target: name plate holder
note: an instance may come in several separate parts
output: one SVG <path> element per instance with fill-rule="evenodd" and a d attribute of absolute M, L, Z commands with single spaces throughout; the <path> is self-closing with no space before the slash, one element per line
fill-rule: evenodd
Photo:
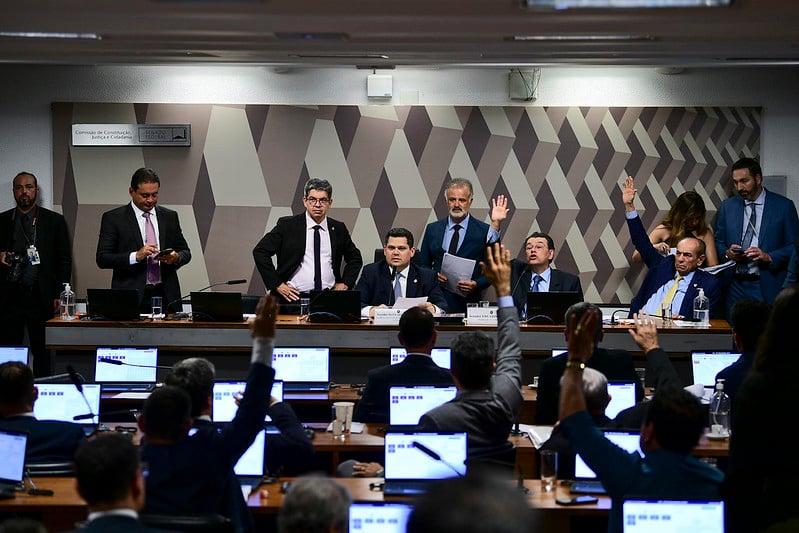
<path fill-rule="evenodd" d="M 373 323 L 376 325 L 398 325 L 401 316 L 406 309 L 382 308 L 376 308 L 375 310 Z"/>
<path fill-rule="evenodd" d="M 491 325 L 496 326 L 498 322 L 497 315 L 498 311 L 498 307 L 467 307 L 467 325 Z"/>

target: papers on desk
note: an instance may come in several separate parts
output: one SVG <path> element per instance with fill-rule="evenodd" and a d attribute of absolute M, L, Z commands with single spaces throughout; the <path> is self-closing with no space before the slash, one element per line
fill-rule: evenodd
<path fill-rule="evenodd" d="M 428 297 L 425 296 L 421 297 L 402 297 L 397 300 L 392 307 L 394 309 L 401 309 L 405 310 L 419 305 L 428 301 Z"/>
<path fill-rule="evenodd" d="M 735 261 L 729 260 L 725 262 L 714 266 L 706 267 L 700 269 L 710 274 L 716 274 L 722 271 L 732 267 L 736 265 Z"/>
<path fill-rule="evenodd" d="M 350 430 L 351 433 L 359 433 L 357 434 L 363 433 L 365 427 L 365 423 L 356 422 L 352 422 L 352 426 Z M 332 421 L 327 425 L 326 431 L 332 432 Z"/>
<path fill-rule="evenodd" d="M 442 262 L 441 271 L 447 278 L 446 288 L 451 292 L 465 296 L 467 295 L 458 289 L 458 282 L 461 280 L 470 280 L 475 267 L 476 261 L 472 259 L 468 259 L 445 253 Z"/>
<path fill-rule="evenodd" d="M 114 399 L 141 400 L 146 400 L 150 396 L 151 392 L 122 392 L 113 396 Z"/>
<path fill-rule="evenodd" d="M 545 426 L 535 425 L 519 424 L 520 431 L 527 433 L 527 434 L 535 448 L 539 449 L 543 443 L 549 439 L 553 430 L 553 426 Z"/>

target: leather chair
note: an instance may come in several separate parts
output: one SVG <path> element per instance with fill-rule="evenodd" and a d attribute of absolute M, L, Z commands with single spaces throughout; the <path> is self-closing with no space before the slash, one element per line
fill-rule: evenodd
<path fill-rule="evenodd" d="M 516 457 L 516 449 L 513 443 L 507 441 L 498 446 L 484 447 L 475 447 L 470 450 L 466 463 L 468 471 L 488 471 L 510 479 L 513 479 Z"/>
<path fill-rule="evenodd" d="M 228 518 L 217 514 L 195 516 L 191 515 L 142 514 L 138 516 L 142 523 L 149 527 L 167 530 L 181 531 L 193 533 L 232 533 L 234 530 L 233 522 Z"/>
<path fill-rule="evenodd" d="M 26 471 L 32 476 L 38 476 L 67 477 L 75 475 L 74 468 L 74 463 L 71 461 L 62 461 L 58 462 L 40 462 L 26 463 L 25 466 Z"/>

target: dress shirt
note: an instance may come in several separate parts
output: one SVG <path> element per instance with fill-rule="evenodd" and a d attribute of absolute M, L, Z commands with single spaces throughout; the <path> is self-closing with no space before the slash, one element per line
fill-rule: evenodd
<path fill-rule="evenodd" d="M 410 268 L 410 263 L 402 270 L 397 271 L 397 273 L 400 277 L 400 284 L 403 297 L 406 297 L 407 293 L 407 286 Z M 369 318 L 372 308 L 378 306 L 366 306 L 361 309 L 361 314 L 362 318 Z M 440 314 L 441 309 L 433 303 L 435 310 L 434 314 Z M 391 289 L 393 294 L 395 280 L 392 277 L 392 282 Z M 392 270 L 389 265 L 389 270 Z"/>
<path fill-rule="evenodd" d="M 442 245 L 443 250 L 447 251 L 449 248 L 450 242 L 454 234 L 454 227 L 456 224 L 460 225 L 458 249 L 462 246 L 471 216 L 469 213 L 463 220 L 457 223 L 453 221 L 451 217 L 447 217 L 447 225 L 444 234 Z M 489 225 L 489 229 L 486 236 L 486 243 L 491 243 L 499 240 L 500 234 L 494 228 Z"/>
<path fill-rule="evenodd" d="M 301 292 L 308 292 L 314 289 L 314 228 L 317 224 L 306 212 L 305 254 L 299 268 L 286 283 Z M 321 246 L 320 252 L 322 281 L 322 289 L 330 289 L 335 283 L 335 277 L 332 266 L 332 250 L 328 225 L 326 217 L 319 224 L 320 228 Z"/>
<path fill-rule="evenodd" d="M 142 242 L 146 244 L 147 242 L 145 224 L 146 221 L 143 215 L 146 211 L 141 210 L 135 203 L 131 202 L 131 206 L 133 209 L 137 223 L 139 227 L 142 238 Z M 150 211 L 150 220 L 155 231 L 156 240 L 155 244 L 160 247 L 160 235 L 155 206 Z M 140 262 L 136 260 L 136 255 L 137 251 L 133 251 L 129 256 L 129 264 L 133 265 Z"/>
<path fill-rule="evenodd" d="M 92 512 L 88 514 L 87 522 L 100 518 L 108 516 L 123 516 L 132 518 L 138 520 L 138 514 L 135 510 L 128 508 L 119 508 L 121 509 L 116 509 L 105 511 Z"/>
<path fill-rule="evenodd" d="M 650 297 L 644 306 L 640 311 L 649 313 L 652 315 L 661 315 L 661 303 L 665 295 L 671 287 L 676 281 L 676 273 L 675 277 L 663 285 L 654 293 Z M 672 299 L 671 306 L 673 310 L 680 310 L 687 290 L 691 285 L 693 278 L 694 272 L 690 272 L 681 279 L 676 293 Z"/>

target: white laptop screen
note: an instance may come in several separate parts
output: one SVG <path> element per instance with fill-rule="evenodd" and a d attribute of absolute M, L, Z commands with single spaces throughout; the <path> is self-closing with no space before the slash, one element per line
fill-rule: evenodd
<path fill-rule="evenodd" d="M 378 502 L 355 502 L 350 505 L 349 516 L 349 532 L 378 533 L 405 533 L 407 521 L 412 510 L 412 505 L 408 503 Z"/>
<path fill-rule="evenodd" d="M 21 362 L 24 364 L 28 364 L 28 347 L 22 346 L 0 346 L 0 364 L 13 361 Z"/>
<path fill-rule="evenodd" d="M 233 420 L 238 408 L 235 397 L 244 393 L 246 382 L 242 381 L 226 381 L 224 382 L 214 382 L 213 395 L 212 410 L 214 422 L 229 422 Z M 283 402 L 283 381 L 275 379 L 270 395 L 279 401 Z M 271 417 L 267 414 L 264 421 L 271 422 Z"/>
<path fill-rule="evenodd" d="M 451 363 L 451 352 L 450 348 L 433 348 L 431 351 L 431 356 L 436 365 L 442 368 L 450 369 Z M 394 365 L 403 361 L 407 355 L 407 350 L 403 347 L 392 347 L 390 350 L 390 364 Z"/>
<path fill-rule="evenodd" d="M 714 388 L 716 375 L 722 370 L 736 361 L 740 358 L 740 353 L 716 351 L 714 352 L 706 352 L 694 351 L 692 354 L 692 369 L 694 384 L 701 384 L 707 387 Z"/>
<path fill-rule="evenodd" d="M 95 376 L 95 381 L 99 383 L 156 383 L 158 348 L 134 348 L 130 347 L 116 348 L 98 347 L 96 351 Z M 117 361 L 115 363 L 109 361 Z"/>
<path fill-rule="evenodd" d="M 0 455 L 3 459 L 0 463 L 0 482 L 11 483 L 17 483 L 23 480 L 24 469 L 27 439 L 27 433 L 0 430 Z"/>
<path fill-rule="evenodd" d="M 234 473 L 238 476 L 262 476 L 264 472 L 265 431 L 261 430 L 256 437 L 252 444 L 240 458 L 234 467 Z"/>
<path fill-rule="evenodd" d="M 89 424 L 97 424 L 101 395 L 101 384 L 82 384 L 84 398 L 73 384 L 54 384 L 42 383 L 37 385 L 38 394 L 34 407 L 34 416 L 40 420 L 56 420 Z M 75 416 L 92 414 L 96 416 L 75 421 Z"/>
<path fill-rule="evenodd" d="M 407 479 L 411 480 L 432 479 L 442 479 L 466 474 L 467 442 L 465 433 L 396 433 L 388 432 L 385 436 L 385 453 L 384 470 L 386 479 Z"/>
<path fill-rule="evenodd" d="M 722 501 L 658 501 L 628 500 L 623 502 L 623 533 L 666 533 L 681 532 L 724 533 L 724 505 Z"/>
<path fill-rule="evenodd" d="M 610 382 L 608 385 L 608 392 L 611 397 L 611 399 L 605 410 L 606 416 L 611 419 L 615 418 L 619 412 L 635 405 L 636 401 L 635 390 L 635 385 L 631 382 Z"/>
<path fill-rule="evenodd" d="M 329 347 L 276 347 L 273 352 L 272 365 L 275 370 L 277 378 L 288 382 L 329 382 Z"/>
<path fill-rule="evenodd" d="M 639 443 L 640 437 L 639 433 L 618 432 L 606 431 L 604 433 L 605 437 L 618 446 L 629 452 L 638 452 L 641 456 L 645 455 L 641 452 Z M 579 454 L 575 454 L 575 479 L 591 479 L 596 478 L 596 474 L 584 461 Z"/>
<path fill-rule="evenodd" d="M 564 354 L 568 352 L 568 349 L 564 348 L 552 348 L 551 351 L 551 357 L 555 357 L 559 355 Z"/>
<path fill-rule="evenodd" d="M 457 391 L 455 386 L 444 387 L 428 386 L 415 386 L 413 387 L 390 387 L 389 420 L 390 425 L 416 425 L 423 414 L 456 397 Z"/>

